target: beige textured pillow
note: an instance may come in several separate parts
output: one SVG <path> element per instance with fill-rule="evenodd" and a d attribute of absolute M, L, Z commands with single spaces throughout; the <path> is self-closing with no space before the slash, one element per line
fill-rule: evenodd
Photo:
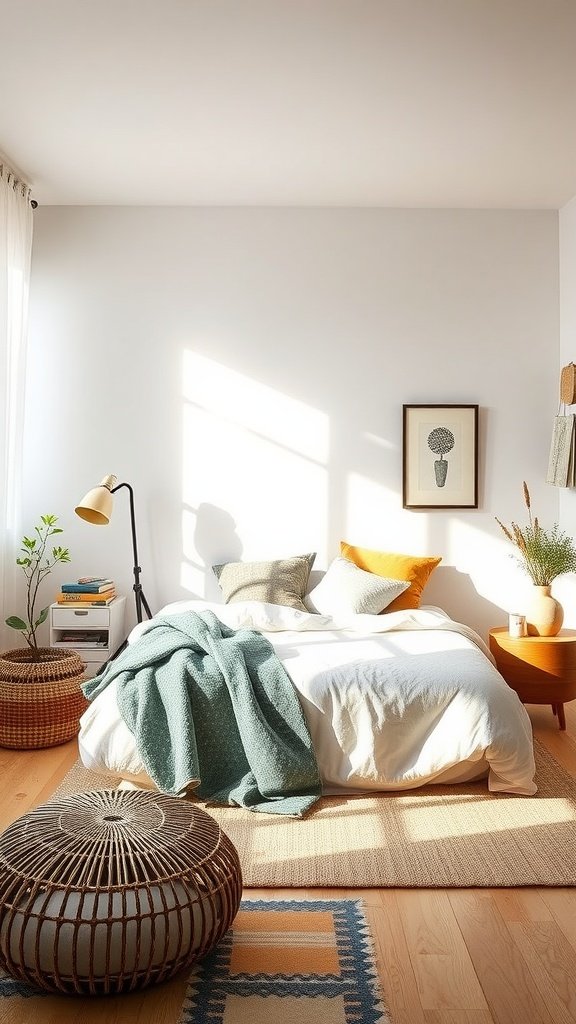
<path fill-rule="evenodd" d="M 316 554 L 316 552 L 284 559 L 260 562 L 231 562 L 213 566 L 213 570 L 217 577 L 226 603 L 242 601 L 259 601 L 296 608 L 307 612 L 303 599 L 306 592 L 309 576 Z"/>
<path fill-rule="evenodd" d="M 337 557 L 332 562 L 320 583 L 306 596 L 306 602 L 311 611 L 332 616 L 355 614 L 379 614 L 411 585 L 407 582 L 376 575 L 359 568 L 351 561 L 342 557 Z"/>

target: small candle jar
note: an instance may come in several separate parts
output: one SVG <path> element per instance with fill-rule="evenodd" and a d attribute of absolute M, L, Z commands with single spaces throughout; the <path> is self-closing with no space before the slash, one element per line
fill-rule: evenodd
<path fill-rule="evenodd" d="M 509 613 L 509 636 L 512 638 L 521 638 L 527 636 L 527 624 L 525 615 L 514 613 Z"/>

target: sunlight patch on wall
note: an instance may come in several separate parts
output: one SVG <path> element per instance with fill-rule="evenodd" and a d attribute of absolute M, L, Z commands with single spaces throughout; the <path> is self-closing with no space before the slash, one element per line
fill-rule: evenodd
<path fill-rule="evenodd" d="M 402 507 L 399 491 L 394 491 L 358 473 L 348 473 L 347 480 L 346 522 L 346 539 L 361 546 L 382 550 L 421 552 L 427 554 L 427 525 L 425 517 L 407 517 Z"/>
<path fill-rule="evenodd" d="M 315 550 L 324 558 L 327 544 L 327 465 L 329 445 L 329 417 L 302 402 L 191 351 L 185 351 L 183 365 L 183 466 L 182 495 L 185 512 L 183 519 L 183 547 L 185 558 L 181 583 L 192 592 L 207 596 L 201 580 L 215 561 L 276 558 Z"/>
<path fill-rule="evenodd" d="M 394 443 L 379 435 L 369 432 L 364 432 L 362 435 L 363 439 L 381 448 L 394 451 L 397 451 L 397 444 Z"/>
<path fill-rule="evenodd" d="M 194 352 L 185 351 L 183 369 L 184 399 L 220 419 L 268 440 L 294 453 L 299 453 L 308 459 L 326 466 L 329 452 L 329 423 L 326 415 L 304 403 L 242 374 Z"/>

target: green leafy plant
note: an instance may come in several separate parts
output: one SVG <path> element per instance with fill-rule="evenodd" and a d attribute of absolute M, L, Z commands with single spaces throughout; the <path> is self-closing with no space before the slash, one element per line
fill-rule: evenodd
<path fill-rule="evenodd" d="M 37 618 L 35 609 L 40 584 L 51 572 L 56 563 L 70 562 L 69 550 L 60 546 L 53 546 L 51 552 L 47 551 L 49 538 L 62 533 L 62 529 L 56 526 L 58 519 L 56 515 L 42 515 L 40 524 L 34 527 L 35 537 L 24 536 L 21 549 L 22 555 L 16 559 L 17 565 L 21 566 L 27 582 L 27 618 L 23 619 L 17 616 L 11 616 L 4 621 L 8 626 L 22 633 L 31 650 L 31 660 L 39 662 L 40 658 L 36 635 L 36 631 L 48 616 L 49 606 L 42 609 Z"/>
<path fill-rule="evenodd" d="M 509 528 L 495 516 L 496 520 L 508 539 L 518 548 L 519 554 L 517 558 L 518 563 L 537 586 L 549 586 L 558 575 L 576 571 L 576 549 L 573 539 L 559 528 L 556 523 L 549 531 L 541 527 L 537 517 L 532 517 L 530 493 L 525 481 L 523 485 L 525 503 L 528 511 L 529 521 L 527 526 L 522 527 L 513 521 Z"/>

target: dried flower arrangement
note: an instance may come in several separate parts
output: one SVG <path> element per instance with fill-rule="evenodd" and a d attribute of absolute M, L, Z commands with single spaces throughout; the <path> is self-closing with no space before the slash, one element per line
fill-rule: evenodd
<path fill-rule="evenodd" d="M 565 573 L 576 571 L 576 549 L 573 539 L 558 527 L 557 523 L 548 531 L 539 524 L 538 518 L 532 516 L 530 495 L 526 482 L 523 482 L 524 498 L 529 517 L 528 525 L 523 527 L 514 522 L 508 527 L 495 517 L 506 536 L 518 549 L 517 562 L 528 575 L 536 586 L 549 586 L 556 577 Z"/>

